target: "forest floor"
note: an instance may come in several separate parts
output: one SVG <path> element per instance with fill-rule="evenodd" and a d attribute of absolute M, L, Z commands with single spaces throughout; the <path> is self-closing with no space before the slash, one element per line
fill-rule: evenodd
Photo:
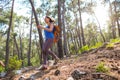
<path fill-rule="evenodd" d="M 41 71 L 39 70 L 35 67 L 29 67 L 25 69 L 24 70 L 22 73 L 23 74 L 15 75 L 10 79 L 13 80 L 120 80 L 120 43 L 116 43 L 115 42 L 114 47 L 108 48 L 106 48 L 106 45 L 103 45 L 102 47 L 85 52 L 84 53 L 74 57 L 61 60 L 58 64 L 54 66 L 51 66 L 47 69 L 49 70 Z M 110 68 L 109 72 L 106 73 L 96 72 L 96 68 L 95 68 L 100 62 L 104 62 L 106 67 Z M 11 80 L 7 78 L 1 79 L 4 80 Z"/>

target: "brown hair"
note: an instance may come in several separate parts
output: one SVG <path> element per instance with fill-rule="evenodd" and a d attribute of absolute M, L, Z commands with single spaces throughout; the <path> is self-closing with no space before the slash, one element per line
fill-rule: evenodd
<path fill-rule="evenodd" d="M 45 17 L 48 18 L 50 21 L 50 23 L 55 22 L 53 19 L 48 16 Z"/>

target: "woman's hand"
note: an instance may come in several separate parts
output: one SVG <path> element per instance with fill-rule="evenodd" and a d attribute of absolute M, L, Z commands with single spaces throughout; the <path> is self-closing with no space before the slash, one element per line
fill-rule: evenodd
<path fill-rule="evenodd" d="M 44 28 L 42 25 L 38 25 L 37 28 L 41 29 L 45 29 Z"/>

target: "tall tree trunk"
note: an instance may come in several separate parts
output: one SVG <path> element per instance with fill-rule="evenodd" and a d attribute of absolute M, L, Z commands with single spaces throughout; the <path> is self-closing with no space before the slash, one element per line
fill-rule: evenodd
<path fill-rule="evenodd" d="M 60 38 L 57 44 L 58 46 L 58 56 L 59 58 L 63 58 L 64 57 L 62 45 L 62 32 L 61 30 L 60 37 Z M 58 0 L 58 24 L 61 29 L 62 29 L 61 26 L 62 28 L 61 21 L 61 0 Z"/>
<path fill-rule="evenodd" d="M 74 31 L 71 31 L 71 35 L 73 35 L 72 39 L 74 43 L 75 51 L 76 55 L 77 53 L 77 43 L 76 43 Z"/>
<path fill-rule="evenodd" d="M 68 43 L 68 48 L 69 54 L 68 54 L 70 57 L 70 43 L 69 36 L 67 37 L 68 39 L 67 43 L 68 41 L 67 45 Z M 69 34 L 69 31 L 67 29 L 67 34 Z"/>
<path fill-rule="evenodd" d="M 31 14 L 31 19 L 30 30 L 30 34 L 29 38 L 30 36 L 29 40 L 29 44 L 28 55 L 28 66 L 31 66 L 31 59 L 30 61 L 31 57 L 30 58 L 31 54 L 31 42 L 32 30 L 32 25 L 33 21 L 32 23 L 33 14 L 33 10 Z"/>
<path fill-rule="evenodd" d="M 79 47 L 81 48 L 82 47 L 81 36 L 80 32 L 81 32 L 78 25 L 77 26 L 78 23 L 77 14 L 75 14 L 76 18 L 76 24 L 77 30 L 76 30 L 78 35 L 79 43 Z"/>
<path fill-rule="evenodd" d="M 36 27 L 37 25 L 38 27 L 39 23 L 35 9 L 32 1 L 33 0 L 29 0 L 30 4 L 31 4 L 34 15 L 36 23 Z M 37 28 L 39 35 L 39 41 L 41 49 L 42 49 L 43 39 L 42 34 L 40 30 L 40 29 Z"/>
<path fill-rule="evenodd" d="M 118 32 L 119 38 L 120 36 L 120 24 L 118 18 L 117 20 Z"/>
<path fill-rule="evenodd" d="M 16 35 L 13 35 L 14 41 L 16 48 L 18 56 L 18 59 L 20 59 L 20 54 L 18 44 L 17 45 Z"/>
<path fill-rule="evenodd" d="M 20 42 L 20 56 L 21 60 L 23 60 L 23 48 L 21 35 L 19 36 Z M 22 66 L 24 66 L 24 62 L 22 61 Z"/>
<path fill-rule="evenodd" d="M 66 36 L 65 25 L 65 15 L 64 17 L 65 11 L 65 0 L 62 0 L 62 9 L 63 7 L 62 14 L 62 19 L 63 27 L 63 31 L 64 43 L 64 53 L 67 57 L 68 55 L 67 42 Z"/>
<path fill-rule="evenodd" d="M 120 38 L 120 28 L 119 19 L 116 8 L 117 3 L 116 5 L 117 1 L 115 0 L 114 5 L 115 18 L 117 24 L 118 30 L 118 34 Z"/>
<path fill-rule="evenodd" d="M 69 30 L 70 35 L 72 44 L 73 44 L 74 48 L 74 53 L 77 53 L 77 50 L 76 45 L 74 39 L 74 35 L 73 37 L 74 34 L 72 30 Z"/>
<path fill-rule="evenodd" d="M 40 30 L 40 29 L 37 28 L 39 35 L 39 40 L 41 51 L 41 59 L 42 57 L 42 49 L 43 39 L 42 34 Z M 37 27 L 39 24 L 39 23 L 35 9 L 33 4 L 32 0 L 29 0 L 30 3 L 32 7 L 33 12 L 35 17 L 36 25 Z"/>
<path fill-rule="evenodd" d="M 13 0 L 12 4 L 11 13 L 10 19 L 9 26 L 7 34 L 6 46 L 6 50 L 5 63 L 5 68 L 7 69 L 9 61 L 9 44 L 10 36 L 10 32 L 12 25 L 13 16 L 14 6 L 14 0 Z"/>
<path fill-rule="evenodd" d="M 84 35 L 83 27 L 82 20 L 81 11 L 80 4 L 80 0 L 78 0 L 79 11 L 80 21 L 81 33 L 83 45 L 84 47 L 86 45 Z"/>
<path fill-rule="evenodd" d="M 75 13 L 74 9 L 73 10 L 74 14 L 75 17 L 77 30 L 76 29 L 78 36 L 79 41 L 78 45 L 81 49 L 82 46 L 81 41 L 81 33 L 80 35 L 81 32 L 78 24 L 78 20 L 76 12 Z M 72 3 L 73 9 L 75 6 L 74 5 L 72 0 Z"/>
<path fill-rule="evenodd" d="M 112 34 L 112 38 L 116 38 L 116 35 L 114 23 L 112 18 L 109 19 L 111 19 L 111 26 Z M 112 11 L 112 6 L 110 0 L 107 1 L 109 1 L 110 11 L 110 17 L 112 17 L 113 12 Z"/>
<path fill-rule="evenodd" d="M 15 51 L 15 42 L 13 42 L 13 56 L 14 56 L 16 52 Z"/>
<path fill-rule="evenodd" d="M 103 40 L 104 43 L 106 41 L 104 36 L 102 32 L 100 23 L 96 15 L 95 16 L 95 12 L 94 15 L 97 21 L 99 28 L 101 36 Z"/>

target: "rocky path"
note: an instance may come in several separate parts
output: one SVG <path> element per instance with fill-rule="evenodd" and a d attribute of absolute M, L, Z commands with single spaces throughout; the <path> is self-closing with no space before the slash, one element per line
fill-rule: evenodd
<path fill-rule="evenodd" d="M 107 48 L 104 46 L 98 49 L 91 50 L 73 58 L 64 59 L 60 61 L 57 65 L 53 66 L 50 66 L 48 70 L 42 71 L 38 70 L 36 67 L 32 67 L 25 69 L 24 70 L 21 74 L 13 76 L 11 79 L 12 80 L 120 80 L 120 43 L 116 43 L 113 48 Z M 101 73 L 97 72 L 96 71 L 95 67 L 101 62 L 104 62 L 106 67 L 110 68 L 109 72 L 105 73 Z M 1 80 L 10 80 L 9 78 L 5 78 Z"/>

